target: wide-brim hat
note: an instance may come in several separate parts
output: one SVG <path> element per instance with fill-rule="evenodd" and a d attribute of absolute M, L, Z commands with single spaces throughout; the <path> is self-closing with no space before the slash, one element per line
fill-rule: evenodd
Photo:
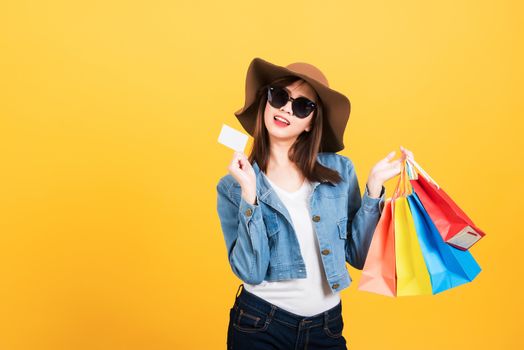
<path fill-rule="evenodd" d="M 337 152 L 344 149 L 343 139 L 343 135 L 349 118 L 351 105 L 348 97 L 330 88 L 326 77 L 319 69 L 310 64 L 302 62 L 295 62 L 284 67 L 276 65 L 257 57 L 252 60 L 247 71 L 245 90 L 245 105 L 234 113 L 245 130 L 252 136 L 255 129 L 257 109 L 256 103 L 257 92 L 261 87 L 265 86 L 278 78 L 291 75 L 299 77 L 309 83 L 314 89 L 318 95 L 321 101 L 323 109 L 323 129 L 321 143 L 321 152 Z"/>

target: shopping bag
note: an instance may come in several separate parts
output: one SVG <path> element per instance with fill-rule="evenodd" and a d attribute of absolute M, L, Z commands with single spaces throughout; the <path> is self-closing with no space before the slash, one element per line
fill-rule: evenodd
<path fill-rule="evenodd" d="M 436 227 L 429 216 L 416 193 L 413 193 L 407 197 L 412 215 L 414 220 L 415 227 L 424 259 L 430 276 L 433 295 L 446 290 L 466 283 L 472 281 L 482 270 L 468 250 L 460 250 L 446 243 L 442 238 Z"/>
<path fill-rule="evenodd" d="M 394 228 L 391 203 L 391 197 L 385 200 L 383 210 L 374 232 L 363 269 L 358 288 L 359 290 L 371 292 L 388 296 L 396 296 L 396 280 L 394 234 Z"/>
<path fill-rule="evenodd" d="M 418 164 L 413 159 L 406 159 L 423 175 L 414 174 L 415 178 L 409 179 L 414 190 L 445 242 L 459 249 L 464 250 L 468 249 L 486 235 L 482 230 L 478 228 L 466 214 L 447 194 L 441 187 L 437 185 Z"/>
<path fill-rule="evenodd" d="M 407 175 L 406 170 L 406 160 L 404 160 L 399 182 L 396 192 L 392 198 L 394 218 L 395 248 L 397 284 L 397 296 L 420 295 L 432 295 L 431 279 L 425 262 L 419 242 L 412 214 L 406 196 L 412 193 L 411 187 L 406 179 Z"/>

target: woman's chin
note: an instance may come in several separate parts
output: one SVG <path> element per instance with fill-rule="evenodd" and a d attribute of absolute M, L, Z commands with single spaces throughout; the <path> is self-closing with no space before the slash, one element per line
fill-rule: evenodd
<path fill-rule="evenodd" d="M 284 141 L 289 140 L 294 140 L 296 139 L 298 135 L 294 135 L 289 132 L 289 131 L 281 129 L 277 129 L 279 130 L 268 130 L 269 135 L 272 139 Z"/>

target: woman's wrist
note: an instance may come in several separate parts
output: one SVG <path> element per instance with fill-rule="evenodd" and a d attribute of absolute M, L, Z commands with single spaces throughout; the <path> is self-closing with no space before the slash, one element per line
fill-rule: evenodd
<path fill-rule="evenodd" d="M 257 193 L 246 192 L 242 191 L 242 196 L 246 202 L 252 205 L 257 205 L 256 194 Z"/>
<path fill-rule="evenodd" d="M 367 183 L 366 186 L 367 186 L 368 194 L 371 198 L 380 198 L 380 197 L 382 190 L 383 184 L 379 181 L 374 178 L 370 178 Z"/>

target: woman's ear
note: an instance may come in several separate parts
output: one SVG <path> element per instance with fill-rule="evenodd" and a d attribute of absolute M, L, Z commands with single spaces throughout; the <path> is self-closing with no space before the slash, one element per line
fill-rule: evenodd
<path fill-rule="evenodd" d="M 304 130 L 304 131 L 309 132 L 311 127 L 311 124 L 309 124 Z"/>

